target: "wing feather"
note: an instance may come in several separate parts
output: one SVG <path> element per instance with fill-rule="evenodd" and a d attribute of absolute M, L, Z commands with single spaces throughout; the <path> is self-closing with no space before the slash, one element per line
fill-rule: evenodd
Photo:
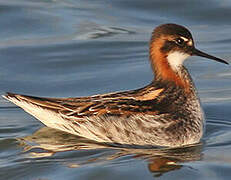
<path fill-rule="evenodd" d="M 5 97 L 9 99 L 11 97 L 15 98 L 20 101 L 24 101 L 35 105 L 55 111 L 59 113 L 64 117 L 74 119 L 78 119 L 86 117 L 106 115 L 111 116 L 111 115 L 118 116 L 128 116 L 136 114 L 156 114 L 155 109 L 151 108 L 152 101 L 156 100 L 163 90 L 164 89 L 149 89 L 151 88 L 140 91 L 131 91 L 98 95 L 86 97 L 72 98 L 48 98 L 29 96 L 16 94 L 8 93 Z"/>

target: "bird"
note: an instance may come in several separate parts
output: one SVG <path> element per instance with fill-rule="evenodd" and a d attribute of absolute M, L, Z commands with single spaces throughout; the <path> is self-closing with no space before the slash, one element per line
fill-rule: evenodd
<path fill-rule="evenodd" d="M 149 47 L 149 60 L 154 74 L 153 79 L 148 85 L 139 89 L 93 95 L 86 97 L 53 98 L 39 97 L 10 93 L 6 93 L 3 97 L 17 105 L 49 127 L 57 129 L 98 142 L 103 143 L 127 145 L 169 147 L 172 148 L 186 146 L 200 142 L 203 135 L 205 123 L 205 118 L 199 97 L 191 76 L 183 63 L 189 56 L 199 56 L 227 64 L 227 61 L 205 53 L 199 50 L 195 46 L 191 32 L 186 27 L 176 24 L 169 23 L 160 25 L 155 28 L 151 36 Z"/>

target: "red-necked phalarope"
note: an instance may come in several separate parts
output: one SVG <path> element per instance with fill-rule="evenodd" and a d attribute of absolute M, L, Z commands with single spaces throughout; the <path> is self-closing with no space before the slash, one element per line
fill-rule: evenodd
<path fill-rule="evenodd" d="M 148 85 L 143 88 L 129 91 L 83 97 L 71 98 L 49 98 L 37 97 L 8 93 L 4 97 L 19 106 L 49 127 L 58 129 L 73 134 L 85 137 L 100 142 L 142 145 L 153 145 L 174 147 L 198 143 L 202 137 L 204 120 L 200 102 L 190 75 L 183 65 L 184 60 L 190 56 L 195 55 L 211 59 L 227 64 L 229 64 L 223 60 L 200 51 L 195 48 L 193 39 L 191 34 L 185 27 L 175 24 L 166 24 L 158 26 L 154 31 L 150 43 L 150 59 L 152 68 L 155 74 L 154 80 Z"/>

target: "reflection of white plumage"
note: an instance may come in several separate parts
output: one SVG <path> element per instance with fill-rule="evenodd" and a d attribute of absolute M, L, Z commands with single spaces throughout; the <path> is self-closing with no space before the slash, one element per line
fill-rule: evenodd
<path fill-rule="evenodd" d="M 154 145 L 175 147 L 199 142 L 203 132 L 203 113 L 195 89 L 194 85 L 189 74 L 183 65 L 184 60 L 191 55 L 196 55 L 212 59 L 227 64 L 227 62 L 218 58 L 211 56 L 200 51 L 195 48 L 191 33 L 185 27 L 174 24 L 164 24 L 156 28 L 153 33 L 150 44 L 150 60 L 155 76 L 154 80 L 150 84 L 143 88 L 129 91 L 98 95 L 86 97 L 70 98 L 45 98 L 21 95 L 9 93 L 3 97 L 19 106 L 48 126 L 91 139 L 99 142 L 103 142 L 125 144 L 148 145 Z"/>

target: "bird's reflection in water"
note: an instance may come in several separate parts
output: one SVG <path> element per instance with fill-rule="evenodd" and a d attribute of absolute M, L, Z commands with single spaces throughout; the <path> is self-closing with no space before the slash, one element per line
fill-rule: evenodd
<path fill-rule="evenodd" d="M 202 156 L 201 150 L 203 145 L 201 143 L 195 145 L 179 148 L 169 149 L 171 148 L 155 148 L 135 146 L 130 146 L 122 147 L 118 145 L 108 145 L 94 142 L 81 137 L 74 136 L 70 134 L 60 131 L 46 127 L 43 127 L 37 131 L 33 134 L 29 136 L 19 139 L 21 145 L 27 154 L 30 154 L 30 157 L 34 158 L 49 157 L 59 152 L 64 152 L 69 151 L 81 153 L 84 153 L 84 155 L 71 155 L 71 162 L 75 159 L 74 163 L 65 164 L 69 167 L 79 167 L 91 163 L 100 163 L 118 159 L 124 157 L 131 157 L 131 159 L 135 159 L 146 160 L 149 171 L 155 176 L 160 176 L 164 173 L 171 171 L 177 170 L 183 167 L 183 162 L 186 162 L 200 160 Z M 88 153 L 86 156 L 86 151 Z M 83 156 L 85 157 L 83 160 Z"/>

